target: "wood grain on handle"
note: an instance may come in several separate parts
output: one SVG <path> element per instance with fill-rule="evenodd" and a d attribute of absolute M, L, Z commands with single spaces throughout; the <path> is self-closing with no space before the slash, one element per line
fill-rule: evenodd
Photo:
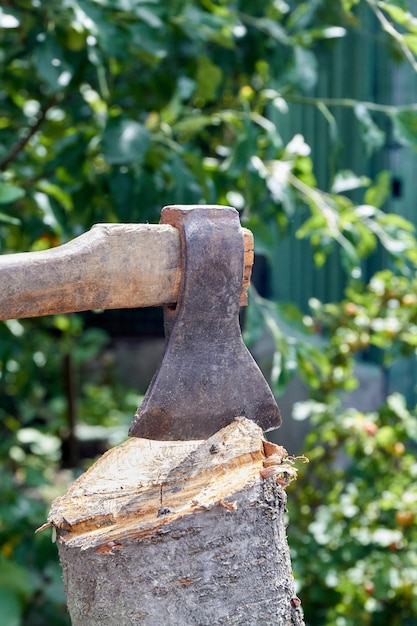
<path fill-rule="evenodd" d="M 179 233 L 174 227 L 166 225 L 126 224 L 98 224 L 89 231 L 66 244 L 44 251 L 0 255 L 0 319 L 10 319 L 97 309 L 110 309 L 158 306 L 176 302 L 181 278 L 181 261 Z M 246 292 L 249 285 L 253 259 L 253 235 L 248 229 L 242 229 L 245 249 L 245 265 L 240 303 L 243 307 L 247 302 Z"/>

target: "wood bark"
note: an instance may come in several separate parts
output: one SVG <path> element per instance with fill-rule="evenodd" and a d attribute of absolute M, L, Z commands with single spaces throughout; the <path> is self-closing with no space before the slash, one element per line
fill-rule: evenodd
<path fill-rule="evenodd" d="M 286 493 L 273 477 L 263 478 L 271 445 L 264 443 L 261 430 L 250 420 L 240 418 L 205 441 L 161 442 L 134 438 L 109 451 L 75 482 L 66 494 L 53 503 L 47 523 L 55 528 L 72 626 L 119 626 L 152 625 L 177 626 L 250 625 L 303 626 L 300 602 L 295 593 L 285 527 Z"/>
<path fill-rule="evenodd" d="M 10 319 L 97 309 L 111 309 L 156 306 L 176 303 L 182 273 L 179 231 L 171 225 L 127 224 L 97 224 L 88 232 L 63 245 L 43 251 L 0 255 L 0 319 Z M 240 303 L 243 307 L 247 302 L 246 292 L 249 284 L 253 260 L 253 235 L 248 229 L 242 229 L 244 244 L 245 264 Z"/>

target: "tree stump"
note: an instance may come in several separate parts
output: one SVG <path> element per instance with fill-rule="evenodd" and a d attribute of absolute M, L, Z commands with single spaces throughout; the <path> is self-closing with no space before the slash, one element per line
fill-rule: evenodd
<path fill-rule="evenodd" d="M 283 488 L 265 468 L 267 460 L 278 446 L 265 442 L 258 426 L 243 417 L 204 441 L 164 442 L 132 438 L 106 453 L 59 498 L 53 502 L 47 523 L 55 528 L 69 611 L 73 626 L 108 626 L 161 625 L 165 626 L 244 625 L 303 626 L 300 602 L 295 593 L 285 527 L 286 494 Z"/>

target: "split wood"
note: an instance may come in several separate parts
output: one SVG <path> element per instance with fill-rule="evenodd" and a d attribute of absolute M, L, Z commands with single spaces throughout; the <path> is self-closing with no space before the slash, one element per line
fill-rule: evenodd
<path fill-rule="evenodd" d="M 162 624 L 166 626 L 213 626 L 222 624 L 245 625 L 303 626 L 300 602 L 295 592 L 285 528 L 286 492 L 274 474 L 264 479 L 261 474 L 271 465 L 268 459 L 283 448 L 265 442 L 260 427 L 243 417 L 237 420 L 205 441 L 163 442 L 133 438 L 106 453 L 59 498 L 53 503 L 47 524 L 54 527 L 63 571 L 69 609 L 73 626 L 126 626 Z"/>

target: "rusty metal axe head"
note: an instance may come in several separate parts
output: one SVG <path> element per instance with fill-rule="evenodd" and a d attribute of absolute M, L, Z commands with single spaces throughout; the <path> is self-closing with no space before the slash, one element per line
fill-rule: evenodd
<path fill-rule="evenodd" d="M 166 346 L 164 357 L 134 418 L 129 431 L 130 436 L 164 440 L 205 439 L 231 422 L 239 415 L 254 420 L 264 431 L 276 428 L 282 423 L 280 413 L 270 388 L 243 342 L 239 322 L 239 302 L 242 285 L 244 257 L 243 236 L 237 211 L 231 207 L 209 206 L 173 206 L 163 208 L 161 222 L 179 228 L 182 253 L 182 280 L 177 305 L 164 307 Z"/>

